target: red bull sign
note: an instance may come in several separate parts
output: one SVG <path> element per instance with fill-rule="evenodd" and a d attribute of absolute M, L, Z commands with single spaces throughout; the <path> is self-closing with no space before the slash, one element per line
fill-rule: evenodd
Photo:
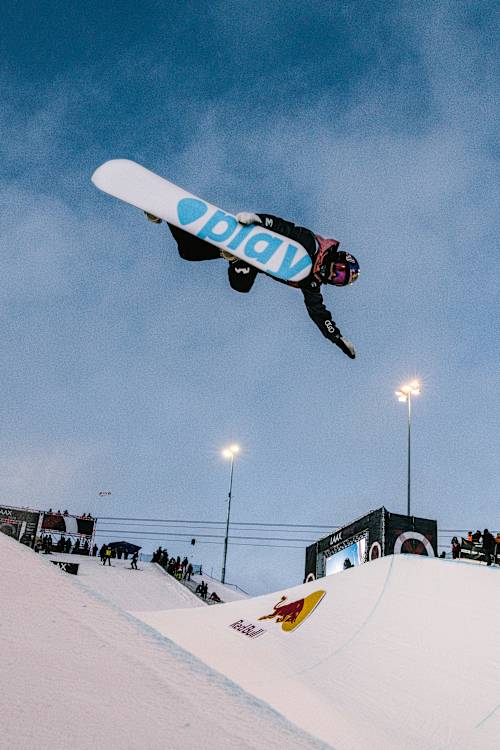
<path fill-rule="evenodd" d="M 286 633 L 297 628 L 306 618 L 310 616 L 323 598 L 326 593 L 324 590 L 318 590 L 299 600 L 288 602 L 286 596 L 282 596 L 280 600 L 274 605 L 272 613 L 258 617 L 259 621 L 266 620 L 275 620 L 276 623 L 280 623 L 282 628 Z"/>

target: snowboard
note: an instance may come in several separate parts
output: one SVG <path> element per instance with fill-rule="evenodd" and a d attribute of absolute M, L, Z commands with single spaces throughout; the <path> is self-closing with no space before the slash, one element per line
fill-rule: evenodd
<path fill-rule="evenodd" d="M 198 237 L 248 263 L 263 272 L 285 281 L 301 281 L 311 272 L 311 259 L 303 246 L 258 224 L 243 225 L 238 222 L 235 216 L 199 198 L 133 161 L 125 159 L 116 159 L 105 162 L 92 174 L 92 182 L 101 190 L 121 200 L 158 217 Z"/>

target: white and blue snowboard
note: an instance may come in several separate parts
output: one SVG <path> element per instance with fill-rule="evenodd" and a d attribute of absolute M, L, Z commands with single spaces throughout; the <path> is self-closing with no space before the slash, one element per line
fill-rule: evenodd
<path fill-rule="evenodd" d="M 286 281 L 301 281 L 311 272 L 311 259 L 302 245 L 259 225 L 240 225 L 235 216 L 191 194 L 133 161 L 124 159 L 118 159 L 105 162 L 92 175 L 92 182 L 101 190 L 174 225 L 245 261 L 264 272 Z"/>

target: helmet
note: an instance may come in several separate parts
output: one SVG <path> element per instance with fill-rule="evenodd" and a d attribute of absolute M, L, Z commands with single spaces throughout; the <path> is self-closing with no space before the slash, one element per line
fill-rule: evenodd
<path fill-rule="evenodd" d="M 359 264 L 355 257 L 349 253 L 342 251 L 337 253 L 335 258 L 330 261 L 327 277 L 324 282 L 339 286 L 344 286 L 352 283 L 358 278 L 359 272 Z"/>
<path fill-rule="evenodd" d="M 314 265 L 313 272 L 321 283 L 326 283 L 338 286 L 344 286 L 352 283 L 358 278 L 359 272 L 359 266 L 358 262 L 354 256 L 347 252 L 338 250 L 338 242 L 333 241 L 335 244 L 326 245 L 332 241 L 323 241 L 317 254 Z"/>

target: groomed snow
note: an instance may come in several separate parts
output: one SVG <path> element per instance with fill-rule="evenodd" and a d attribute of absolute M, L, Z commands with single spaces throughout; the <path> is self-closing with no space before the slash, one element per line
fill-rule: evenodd
<path fill-rule="evenodd" d="M 495 746 L 500 734 L 500 569 L 410 555 L 395 555 L 279 593 L 209 608 L 188 611 L 136 613 L 139 617 L 305 729 L 340 750 L 444 750 L 463 746 L 469 750 Z M 327 592 L 311 615 L 297 629 L 286 633 L 276 618 L 263 620 L 284 593 L 290 603 L 319 590 Z M 265 633 L 254 639 L 229 626 L 241 620 L 265 629 Z"/>
<path fill-rule="evenodd" d="M 111 565 L 103 566 L 100 558 L 68 554 L 53 553 L 49 556 L 41 555 L 41 559 L 53 567 L 51 561 L 54 560 L 79 564 L 77 581 L 83 586 L 119 608 L 129 612 L 146 608 L 150 610 L 180 608 L 207 607 L 199 598 L 169 575 L 158 565 L 147 562 L 138 562 L 138 571 L 131 569 L 130 560 L 111 559 Z"/>
<path fill-rule="evenodd" d="M 65 573 L 17 542 L 0 533 L 0 568 L 2 572 L 0 635 L 2 666 L 0 673 L 0 714 L 2 718 L 0 745 L 4 750 L 53 750 L 111 748 L 122 750 L 219 750 L 224 747 L 245 750 L 310 750 L 327 747 L 303 732 L 263 704 L 159 634 L 89 591 L 76 578 Z"/>
<path fill-rule="evenodd" d="M 68 744 L 81 750 L 110 745 L 125 750 L 245 748 L 334 748 L 338 750 L 449 750 L 494 747 L 500 733 L 499 569 L 409 555 L 390 557 L 278 593 L 208 607 L 155 565 L 142 562 L 143 571 L 132 572 L 124 560 L 104 569 L 98 560 L 75 558 L 81 565 L 79 576 L 68 576 L 37 554 L 0 534 L 3 615 L 0 624 L 3 661 L 0 682 L 0 711 L 4 721 L 1 746 L 13 750 L 35 746 L 50 750 L 66 750 Z M 296 629 L 286 631 L 272 614 L 283 595 L 292 603 L 322 589 L 326 594 Z M 240 629 L 251 624 L 264 631 L 254 639 Z M 138 608 L 146 601 L 151 605 L 146 611 Z"/>

